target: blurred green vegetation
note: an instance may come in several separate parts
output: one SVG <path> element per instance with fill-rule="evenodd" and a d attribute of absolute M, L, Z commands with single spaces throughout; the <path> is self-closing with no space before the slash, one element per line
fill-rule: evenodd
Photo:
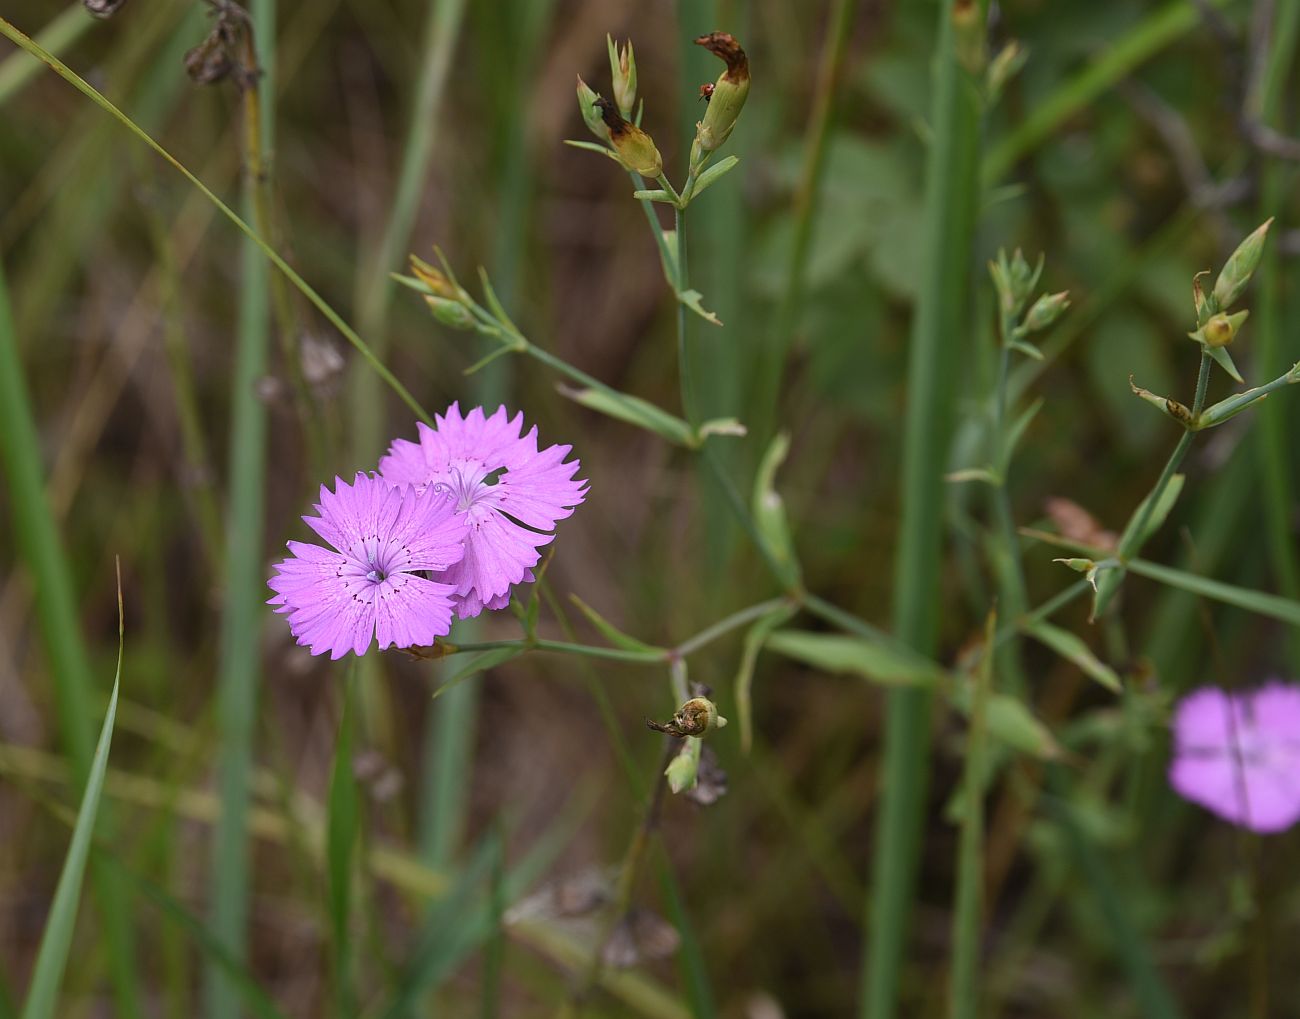
<path fill-rule="evenodd" d="M 371 466 L 391 437 L 413 435 L 414 419 L 297 291 L 255 297 L 277 279 L 190 185 L 64 82 L 0 42 L 0 249 L 46 496 L 74 593 L 61 656 L 41 636 L 44 589 L 18 518 L 40 493 L 0 490 L 0 906 L 0 1019 L 25 995 L 58 874 L 117 652 L 114 555 L 121 558 L 127 620 L 121 694 L 96 852 L 114 892 L 83 901 L 59 1015 L 139 1014 L 290 1015 L 551 1015 L 586 968 L 596 929 L 538 889 L 606 881 L 637 825 L 662 749 L 643 723 L 672 713 L 663 669 L 534 653 L 502 663 L 431 699 L 460 666 L 387 653 L 361 671 L 345 717 L 346 668 L 310 658 L 232 569 L 232 548 L 260 524 L 243 564 L 264 575 L 324 478 Z M 778 593 L 714 483 L 688 454 L 568 401 L 537 362 L 505 359 L 466 379 L 488 342 L 444 328 L 386 274 L 438 244 L 467 281 L 481 263 L 529 339 L 607 383 L 679 413 L 672 299 L 625 173 L 561 140 L 587 137 L 573 98 L 574 73 L 607 92 L 606 32 L 635 41 L 645 120 L 678 184 L 715 60 L 689 41 L 719 27 L 745 42 L 755 83 L 728 152 L 742 163 L 690 208 L 691 281 L 726 326 L 692 322 L 702 414 L 788 429 L 792 448 L 778 475 L 807 589 L 882 626 L 891 618 L 910 322 L 924 274 L 922 232 L 937 4 L 578 0 L 316 0 L 255 9 L 277 29 L 263 89 L 270 242 L 370 342 L 424 407 L 503 400 L 581 458 L 592 495 L 558 533 L 541 614 L 543 636 L 601 642 L 568 595 L 645 641 L 672 647 L 726 614 Z M 1252 385 L 1300 360 L 1300 228 L 1296 0 L 1143 3 L 1012 0 L 990 14 L 991 50 L 1018 39 L 1027 62 L 984 119 L 974 241 L 951 344 L 952 470 L 977 462 L 986 441 L 998 358 L 993 292 L 984 265 L 1002 247 L 1046 254 L 1045 289 L 1070 291 L 1073 307 L 1011 376 L 1019 406 L 1043 398 L 1009 476 L 1015 521 L 1065 529 L 1063 499 L 1117 533 L 1160 473 L 1178 429 L 1130 393 L 1129 380 L 1188 402 L 1197 371 L 1191 281 L 1266 217 L 1277 216 L 1234 358 Z M 984 826 L 980 1016 L 1295 1015 L 1300 892 L 1292 864 L 1299 836 L 1249 837 L 1178 801 L 1164 784 L 1167 706 L 1188 687 L 1300 677 L 1300 640 L 1281 623 L 1131 576 L 1111 614 L 1091 626 L 1082 600 L 1054 617 L 1124 678 L 1118 698 L 1037 643 L 1023 646 L 1024 699 L 1068 752 L 1051 766 L 991 746 Z M 754 677 L 754 746 L 743 753 L 738 725 L 711 736 L 730 790 L 708 808 L 671 798 L 633 898 L 648 911 L 640 966 L 607 972 L 585 1015 L 843 1016 L 857 1010 L 885 716 L 881 688 L 763 654 Z M 107 21 L 33 0 L 8 0 L 2 17 L 48 44 L 232 206 L 240 201 L 243 121 L 235 83 L 193 84 L 182 59 L 210 30 L 213 15 L 197 0 L 131 0 Z M 1230 583 L 1296 598 L 1296 399 L 1284 391 L 1193 445 L 1181 499 L 1142 557 Z M 937 707 L 916 901 L 899 970 L 900 1016 L 946 1012 L 966 720 Z M 976 485 L 948 486 L 940 510 L 946 531 L 935 657 L 951 665 L 981 637 L 994 589 L 985 498 Z M 730 715 L 743 630 L 691 656 L 691 671 Z M 1035 606 L 1076 581 L 1047 546 L 1025 542 L 1026 585 Z M 724 469 L 748 492 L 762 442 L 712 439 Z M 238 358 L 241 308 L 268 324 L 266 367 Z M 519 626 L 503 611 L 461 639 L 509 639 Z M 64 665 L 95 687 L 69 708 Z M 664 922 L 678 928 L 680 948 L 654 959 Z M 252 797 L 245 824 L 232 812 L 231 780 Z M 214 859 L 213 836 L 224 806 L 231 835 Z M 241 440 L 262 448 L 266 462 L 231 455 Z M 106 923 L 102 904 L 130 895 L 130 906 Z M 410 208 L 395 201 L 413 162 Z M 1234 388 L 1216 370 L 1210 400 Z M 248 828 L 248 867 L 232 858 Z"/>

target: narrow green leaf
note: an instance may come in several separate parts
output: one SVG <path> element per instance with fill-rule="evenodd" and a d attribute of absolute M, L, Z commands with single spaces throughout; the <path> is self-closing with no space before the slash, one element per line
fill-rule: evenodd
<path fill-rule="evenodd" d="M 1230 377 L 1239 383 L 1244 384 L 1244 379 L 1236 367 L 1231 356 L 1226 347 L 1217 347 L 1206 345 L 1204 348 L 1209 354 Z"/>
<path fill-rule="evenodd" d="M 112 690 L 67 853 L 38 951 L 31 981 L 21 1019 L 53 1019 L 74 930 L 86 864 L 90 849 L 109 756 L 120 686 L 124 630 L 119 569 L 118 591 L 119 641 L 116 671 Z"/>
<path fill-rule="evenodd" d="M 696 180 L 690 199 L 693 200 L 728 173 L 738 164 L 739 158 L 734 155 L 729 155 L 704 171 Z"/>
<path fill-rule="evenodd" d="M 1132 547 L 1136 550 L 1146 543 L 1161 527 L 1169 515 L 1183 488 L 1185 476 L 1181 474 L 1174 474 L 1165 488 L 1144 527 L 1143 533 L 1136 538 L 1136 542 Z M 1136 508 L 1126 526 L 1124 534 L 1121 538 L 1120 547 L 1126 547 L 1130 529 L 1135 528 L 1144 515 L 1149 495 Z"/>
<path fill-rule="evenodd" d="M 694 436 L 690 427 L 685 421 L 640 398 L 615 392 L 592 388 L 575 389 L 562 384 L 557 387 L 561 394 L 588 408 L 653 432 L 673 444 L 689 448 L 694 443 Z"/>
<path fill-rule="evenodd" d="M 1239 587 L 1144 560 L 1136 559 L 1128 562 L 1128 569 L 1133 573 L 1200 596 L 1232 605 L 1300 628 L 1300 602 L 1275 595 Z"/>
<path fill-rule="evenodd" d="M 622 164 L 618 157 L 612 150 L 601 144 L 577 140 L 565 139 L 563 143 L 569 146 L 599 153 L 608 157 L 617 163 L 621 166 Z"/>
<path fill-rule="evenodd" d="M 1050 731 L 1023 702 L 1008 694 L 995 693 L 989 696 L 986 706 L 986 722 L 990 735 L 1012 749 L 1042 759 L 1056 759 L 1060 754 L 1060 746 Z M 951 689 L 950 700 L 955 707 L 969 718 L 972 708 L 970 684 L 962 682 Z"/>
<path fill-rule="evenodd" d="M 1029 426 L 1045 404 L 1045 399 L 1040 397 L 1032 402 L 1014 421 L 1008 431 L 1004 445 L 1003 454 L 1004 459 L 1009 460 L 1011 455 L 1018 446 Z"/>
<path fill-rule="evenodd" d="M 480 265 L 479 273 L 483 290 L 489 309 L 494 316 L 511 331 L 518 335 L 519 331 L 513 322 L 498 296 L 485 269 Z"/>
<path fill-rule="evenodd" d="M 1113 692 L 1121 693 L 1122 685 L 1119 676 L 1112 668 L 1101 661 L 1079 636 L 1045 621 L 1038 621 L 1025 628 L 1025 632 L 1067 660 L 1078 666 L 1085 674 Z"/>
<path fill-rule="evenodd" d="M 638 200 L 643 200 L 663 202 L 672 204 L 672 198 L 667 191 L 660 189 L 652 189 L 650 190 L 638 190 L 633 192 L 633 197 Z"/>
<path fill-rule="evenodd" d="M 795 551 L 783 500 L 775 486 L 775 475 L 788 453 L 790 442 L 789 433 L 779 432 L 771 441 L 756 471 L 752 501 L 752 511 L 759 537 L 769 553 L 769 557 L 779 568 L 782 580 L 789 589 L 798 585 L 801 572 Z"/>
<path fill-rule="evenodd" d="M 794 605 L 783 605 L 772 613 L 759 619 L 747 632 L 743 642 L 741 657 L 734 682 L 735 700 L 741 735 L 741 743 L 744 753 L 750 753 L 753 733 L 752 684 L 759 653 L 772 630 L 788 621 L 797 613 Z"/>
<path fill-rule="evenodd" d="M 746 426 L 734 417 L 708 419 L 699 426 L 697 433 L 699 443 L 711 435 L 740 438 L 745 437 L 748 433 Z"/>
<path fill-rule="evenodd" d="M 889 647 L 857 637 L 792 630 L 782 630 L 771 634 L 766 641 L 767 648 L 829 673 L 857 675 L 870 681 L 892 686 L 933 687 L 943 680 L 944 672 L 938 665 L 919 656 L 909 655 Z"/>
<path fill-rule="evenodd" d="M 965 468 L 950 472 L 945 475 L 945 481 L 954 484 L 976 482 L 996 487 L 1001 485 L 1002 480 L 999 474 L 990 468 Z"/>
<path fill-rule="evenodd" d="M 723 323 L 715 314 L 705 309 L 701 304 L 703 295 L 698 291 L 693 289 L 682 291 L 677 291 L 676 296 L 678 301 L 705 320 L 720 327 Z"/>
<path fill-rule="evenodd" d="M 570 593 L 570 600 L 597 630 L 612 644 L 625 650 L 654 651 L 659 649 L 625 633 L 617 628 L 577 595 Z"/>

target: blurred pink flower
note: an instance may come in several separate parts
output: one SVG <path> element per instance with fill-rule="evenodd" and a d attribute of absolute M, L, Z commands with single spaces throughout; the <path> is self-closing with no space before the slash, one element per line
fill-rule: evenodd
<path fill-rule="evenodd" d="M 458 510 L 468 516 L 469 527 L 464 558 L 435 578 L 456 588 L 456 614 L 463 618 L 477 616 L 484 608 L 499 609 L 509 604 L 511 586 L 533 580 L 531 569 L 540 561 L 540 549 L 554 539 L 553 528 L 586 498 L 586 481 L 573 478 L 580 466 L 577 460 L 565 461 L 572 447 L 558 444 L 539 450 L 536 427 L 523 434 L 523 414 L 510 418 L 503 406 L 487 417 L 479 407 L 462 416 L 456 402 L 444 414 L 435 416 L 436 429 L 418 423 L 418 443 L 397 438 L 379 464 L 380 475 L 392 485 L 450 490 Z"/>
<path fill-rule="evenodd" d="M 1179 703 L 1173 723 L 1174 755 L 1169 771 L 1169 781 L 1177 793 L 1235 824 L 1260 833 L 1282 832 L 1300 820 L 1300 687 L 1275 681 L 1251 692 L 1231 693 L 1208 687 L 1192 692 Z"/>
<path fill-rule="evenodd" d="M 450 631 L 455 587 L 416 575 L 420 571 L 444 571 L 462 559 L 468 524 L 447 491 L 430 489 L 422 492 L 395 489 L 375 476 L 358 473 L 351 487 L 337 477 L 334 493 L 321 486 L 317 517 L 303 518 L 332 548 L 292 541 L 287 543 L 292 556 L 275 565 L 276 574 L 267 583 L 277 594 L 268 601 L 288 617 L 292 634 L 315 655 L 329 651 L 333 660 L 351 651 L 360 656 L 376 638 L 380 649 L 430 644 Z"/>

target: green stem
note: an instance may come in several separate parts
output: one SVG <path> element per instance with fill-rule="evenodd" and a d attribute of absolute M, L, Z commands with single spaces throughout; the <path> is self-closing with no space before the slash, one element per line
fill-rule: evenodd
<path fill-rule="evenodd" d="M 229 512 L 225 542 L 224 590 L 217 675 L 218 785 L 222 808 L 212 838 L 212 931 L 215 938 L 241 963 L 246 957 L 251 876 L 247 826 L 251 802 L 250 777 L 260 669 L 260 635 L 263 616 L 262 571 L 267 422 L 267 408 L 257 393 L 257 382 L 267 370 L 269 330 L 269 270 L 254 239 L 242 243 L 240 301 L 232 393 L 229 474 Z M 248 88 L 244 95 L 245 176 L 243 209 L 257 217 L 262 202 L 262 153 L 271 149 L 275 122 L 270 99 L 263 100 L 258 89 Z M 247 42 L 252 66 L 274 67 L 275 0 L 255 0 L 251 8 L 252 38 Z M 237 1019 L 240 1012 L 240 993 L 227 972 L 213 962 L 207 970 L 206 1014 L 216 1019 Z M 254 39 L 263 61 L 254 52 Z"/>
<path fill-rule="evenodd" d="M 688 310 L 679 298 L 676 303 L 677 325 L 677 347 L 681 404 L 683 415 L 693 432 L 698 427 L 698 417 L 695 404 L 694 387 L 688 331 Z M 685 219 L 685 210 L 679 206 L 675 210 L 675 236 L 677 247 L 677 271 L 676 288 L 679 295 L 687 290 L 688 270 Z"/>
<path fill-rule="evenodd" d="M 791 599 L 782 597 L 768 600 L 737 611 L 719 621 L 692 637 L 679 644 L 671 653 L 676 657 L 686 657 L 722 636 L 766 615 L 783 606 L 793 604 Z"/>
<path fill-rule="evenodd" d="M 1003 563 L 1000 571 L 1004 611 L 1014 619 L 1025 611 L 1028 599 L 1018 539 L 1011 507 L 1008 486 L 1011 451 L 1007 449 L 1006 412 L 1008 397 L 1011 350 L 1008 345 L 1012 324 L 1008 315 L 1001 316 L 1001 331 L 1002 345 L 995 399 L 994 446 L 996 453 L 998 483 L 992 487 L 993 510 L 998 522 L 1003 550 Z"/>
<path fill-rule="evenodd" d="M 1142 511 L 1123 535 L 1117 550 L 1118 556 L 1122 561 L 1132 557 L 1139 549 L 1148 524 L 1162 495 L 1176 472 L 1192 443 L 1195 433 L 1187 429 L 1180 438 L 1155 485 L 1146 499 Z M 1197 384 L 1192 411 L 1194 421 L 1204 407 L 1210 368 L 1212 360 L 1208 353 L 1202 352 Z"/>
<path fill-rule="evenodd" d="M 977 202 L 980 111 L 977 89 L 956 60 L 952 3 L 940 4 L 932 114 L 933 137 L 927 162 L 926 198 L 922 228 L 922 271 L 912 329 L 903 456 L 901 523 L 895 567 L 895 638 L 920 653 L 932 658 L 938 635 L 943 527 L 943 480 L 952 429 L 953 392 L 968 316 L 969 267 Z M 930 694 L 917 689 L 890 692 L 885 732 L 884 769 L 862 975 L 860 1014 L 867 1019 L 888 1019 L 895 1014 L 904 959 L 924 815 L 928 770 Z M 982 3 L 977 13 L 982 20 L 986 9 Z"/>

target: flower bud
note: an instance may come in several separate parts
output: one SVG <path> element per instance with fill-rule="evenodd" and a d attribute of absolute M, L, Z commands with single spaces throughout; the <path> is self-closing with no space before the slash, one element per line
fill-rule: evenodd
<path fill-rule="evenodd" d="M 435 267 L 414 255 L 409 255 L 409 261 L 412 274 L 436 296 L 453 301 L 460 301 L 460 293 L 443 272 Z"/>
<path fill-rule="evenodd" d="M 1019 71 L 1025 64 L 1027 57 L 1026 52 L 1019 42 L 1012 40 L 1006 44 L 990 63 L 986 76 L 987 86 L 990 96 L 995 97 L 999 95 L 1004 87 Z"/>
<path fill-rule="evenodd" d="M 710 95 L 704 119 L 698 123 L 696 143 L 701 154 L 712 152 L 724 144 L 733 129 L 746 100 L 750 82 L 749 64 L 745 52 L 733 36 L 719 31 L 698 37 L 695 41 L 726 62 L 726 69 L 717 80 Z"/>
<path fill-rule="evenodd" d="M 624 118 L 631 118 L 637 92 L 637 73 L 633 49 L 630 39 L 622 50 L 617 48 L 611 37 L 607 34 L 607 41 L 615 101 Z"/>
<path fill-rule="evenodd" d="M 1069 306 L 1068 292 L 1061 292 L 1054 294 L 1044 294 L 1032 305 L 1024 320 L 1023 327 L 1027 332 L 1034 332 L 1049 328 Z"/>
<path fill-rule="evenodd" d="M 1221 348 L 1231 344 L 1250 312 L 1244 310 L 1230 315 L 1221 312 L 1210 317 L 1204 325 L 1194 333 L 1189 334 L 1190 337 L 1210 348 Z"/>
<path fill-rule="evenodd" d="M 1220 311 L 1228 309 L 1243 292 L 1260 261 L 1264 242 L 1269 228 L 1273 220 L 1270 218 L 1241 242 L 1225 264 L 1216 281 L 1213 293 L 1214 298 Z"/>
<path fill-rule="evenodd" d="M 1037 265 L 1031 268 L 1020 250 L 1016 249 L 1009 262 L 1003 249 L 999 251 L 997 260 L 988 264 L 1002 309 L 1007 315 L 1015 315 L 1020 311 L 1036 287 L 1044 265 L 1044 256 L 1040 255 Z"/>
<path fill-rule="evenodd" d="M 609 132 L 596 105 L 599 95 L 591 89 L 579 75 L 577 79 L 577 97 L 582 117 L 588 128 L 599 140 L 609 142 Z"/>
<path fill-rule="evenodd" d="M 597 97 L 593 104 L 600 113 L 609 133 L 609 139 L 623 165 L 628 169 L 646 178 L 655 179 L 662 175 L 662 159 L 651 137 L 645 132 L 622 117 L 614 103 L 602 97 Z"/>
<path fill-rule="evenodd" d="M 475 327 L 475 319 L 467 307 L 460 301 L 438 296 L 426 295 L 425 300 L 435 318 L 440 322 L 452 328 L 460 330 L 468 330 Z"/>

